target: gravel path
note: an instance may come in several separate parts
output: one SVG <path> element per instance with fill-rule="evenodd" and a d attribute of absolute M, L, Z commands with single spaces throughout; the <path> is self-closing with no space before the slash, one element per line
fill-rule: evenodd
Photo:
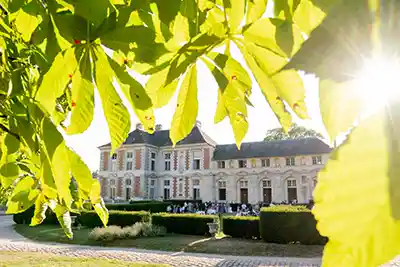
<path fill-rule="evenodd" d="M 15 232 L 13 228 L 12 216 L 0 216 L 0 250 L 11 251 L 36 252 L 55 255 L 77 257 L 94 257 L 110 259 L 115 259 L 136 262 L 161 263 L 167 264 L 178 267 L 315 267 L 320 266 L 320 258 L 303 258 L 254 257 L 236 256 L 214 255 L 203 254 L 185 253 L 181 252 L 177 253 L 144 250 L 129 248 L 111 248 L 71 245 L 55 243 L 37 243 L 27 239 Z M 400 258 L 387 265 L 383 267 L 400 267 Z"/>

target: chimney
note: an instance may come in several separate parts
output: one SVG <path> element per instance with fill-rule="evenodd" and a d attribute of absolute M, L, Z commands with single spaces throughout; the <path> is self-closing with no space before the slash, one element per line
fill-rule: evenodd
<path fill-rule="evenodd" d="M 196 120 L 196 126 L 201 129 L 202 125 L 202 123 L 198 120 Z"/>
<path fill-rule="evenodd" d="M 143 130 L 143 124 L 141 123 L 137 123 L 136 125 L 136 129 L 139 130 Z"/>
<path fill-rule="evenodd" d="M 162 129 L 162 124 L 157 124 L 155 127 L 155 131 L 161 131 Z"/>

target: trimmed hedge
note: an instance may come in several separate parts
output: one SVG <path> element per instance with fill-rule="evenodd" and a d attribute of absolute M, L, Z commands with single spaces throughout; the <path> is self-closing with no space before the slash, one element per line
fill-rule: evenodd
<path fill-rule="evenodd" d="M 224 234 L 237 238 L 260 239 L 260 233 L 259 229 L 260 221 L 259 217 L 253 216 L 222 216 L 222 225 Z"/>
<path fill-rule="evenodd" d="M 272 206 L 274 207 L 262 208 L 260 215 L 260 234 L 262 239 L 266 242 L 285 244 L 292 242 L 299 242 L 302 244 L 311 245 L 315 245 L 317 244 L 322 245 L 327 242 L 327 238 L 321 236 L 316 228 L 316 221 L 310 210 L 303 206 Z"/>
<path fill-rule="evenodd" d="M 125 211 L 115 211 L 109 210 L 109 218 L 108 225 L 114 225 L 122 227 L 134 225 L 137 222 L 148 222 L 150 219 L 150 213 L 143 211 L 139 212 Z M 88 212 L 82 212 L 78 219 L 80 224 L 87 227 L 91 228 L 104 226 L 99 217 L 95 211 L 90 211 Z"/>
<path fill-rule="evenodd" d="M 168 233 L 184 234 L 191 235 L 206 235 L 210 232 L 207 223 L 212 223 L 216 217 L 211 215 L 186 214 L 178 214 L 160 213 L 158 214 L 152 214 L 152 223 L 156 225 L 162 226 L 166 228 Z"/>
<path fill-rule="evenodd" d="M 167 208 L 167 206 L 173 204 L 170 202 L 157 202 L 153 201 L 155 202 L 144 202 L 132 204 L 106 204 L 107 209 L 109 210 L 130 211 L 148 211 L 152 213 L 156 213 L 165 212 Z"/>
<path fill-rule="evenodd" d="M 34 206 L 33 206 L 21 213 L 13 214 L 13 221 L 17 224 L 30 224 L 32 218 L 34 214 Z M 46 217 L 42 224 L 54 225 L 58 225 L 59 223 L 55 213 L 52 212 L 51 209 L 47 209 L 46 213 Z M 71 213 L 71 216 L 77 216 L 77 214 Z"/>

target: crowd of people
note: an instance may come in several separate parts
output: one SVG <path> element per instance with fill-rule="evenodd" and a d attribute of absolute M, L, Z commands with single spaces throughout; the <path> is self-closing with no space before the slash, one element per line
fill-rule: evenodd
<path fill-rule="evenodd" d="M 166 211 L 169 213 L 186 213 L 209 214 L 234 214 L 237 216 L 258 216 L 261 208 L 266 206 L 287 205 L 296 205 L 298 201 L 293 201 L 290 203 L 286 202 L 278 203 L 269 203 L 271 204 L 259 203 L 254 205 L 250 204 L 227 203 L 209 202 L 194 202 L 196 203 L 189 202 L 185 202 L 182 204 L 172 204 L 167 207 Z M 311 200 L 307 206 L 310 210 L 313 205 Z"/>

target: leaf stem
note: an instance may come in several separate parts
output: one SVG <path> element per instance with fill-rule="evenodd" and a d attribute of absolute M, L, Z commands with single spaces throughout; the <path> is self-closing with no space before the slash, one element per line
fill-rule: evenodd
<path fill-rule="evenodd" d="M 1 124 L 0 125 L 0 129 L 8 133 L 13 136 L 18 140 L 20 141 L 20 136 L 17 134 L 9 130 L 5 125 Z"/>

